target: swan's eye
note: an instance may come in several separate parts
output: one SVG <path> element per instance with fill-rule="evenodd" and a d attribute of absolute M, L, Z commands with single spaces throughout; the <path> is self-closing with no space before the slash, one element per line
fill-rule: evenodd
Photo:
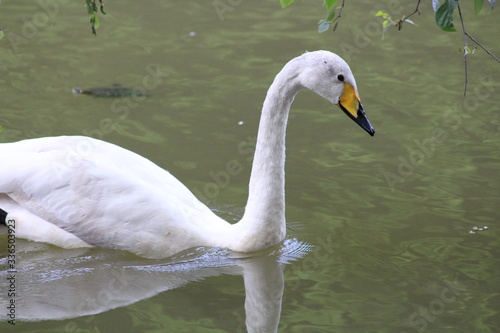
<path fill-rule="evenodd" d="M 340 75 L 337 76 L 337 79 L 342 82 L 344 81 L 344 76 L 340 74 Z"/>

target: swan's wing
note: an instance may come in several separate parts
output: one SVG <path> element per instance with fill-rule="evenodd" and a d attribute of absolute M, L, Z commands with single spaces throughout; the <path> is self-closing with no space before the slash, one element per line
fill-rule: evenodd
<path fill-rule="evenodd" d="M 0 164 L 0 193 L 4 193 L 30 212 L 93 245 L 126 249 L 138 253 L 137 246 L 155 246 L 166 241 L 162 237 L 169 235 L 175 236 L 175 242 L 165 246 L 176 248 L 180 242 L 185 242 L 198 227 L 189 224 L 197 220 L 195 215 L 207 216 L 214 215 L 205 205 L 201 204 L 187 188 L 169 173 L 143 157 L 112 144 L 97 140 L 83 137 L 61 137 L 21 141 L 17 143 L 0 145 L 0 153 L 7 162 Z"/>
<path fill-rule="evenodd" d="M 15 237 L 20 238 L 27 239 L 32 241 L 49 243 L 64 248 L 73 248 L 90 247 L 90 245 L 74 235 L 60 228 L 54 224 L 30 212 L 30 211 L 13 200 L 5 194 L 0 194 L 0 208 L 8 212 L 8 221 L 7 225 L 15 230 Z"/>

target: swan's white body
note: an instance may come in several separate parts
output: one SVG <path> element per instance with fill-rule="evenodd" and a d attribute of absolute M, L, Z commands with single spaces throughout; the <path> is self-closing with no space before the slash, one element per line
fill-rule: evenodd
<path fill-rule="evenodd" d="M 86 137 L 50 137 L 0 144 L 0 208 L 8 213 L 6 220 L 16 220 L 16 236 L 68 248 L 88 246 L 99 246 L 127 250 L 145 257 L 166 257 L 193 246 L 223 247 L 245 252 L 258 250 L 277 244 L 285 238 L 286 229 L 285 220 L 284 170 L 285 152 L 285 132 L 290 106 L 299 89 L 310 89 L 334 103 L 339 104 L 346 113 L 372 135 L 374 131 L 364 115 L 357 93 L 355 80 L 347 64 L 335 54 L 325 51 L 316 51 L 302 55 L 290 61 L 276 77 L 267 94 L 263 107 L 249 187 L 249 196 L 244 215 L 238 223 L 231 225 L 217 216 L 203 204 L 176 178 L 144 157 L 110 143 Z"/>

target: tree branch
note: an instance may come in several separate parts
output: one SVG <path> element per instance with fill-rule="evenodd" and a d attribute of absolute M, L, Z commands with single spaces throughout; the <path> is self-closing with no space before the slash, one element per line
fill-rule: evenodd
<path fill-rule="evenodd" d="M 405 20 L 412 16 L 413 15 L 417 13 L 420 15 L 419 7 L 421 2 L 421 0 L 418 0 L 415 10 L 410 14 L 406 16 L 405 16 L 403 20 Z"/>
<path fill-rule="evenodd" d="M 397 21 L 395 25 L 397 26 L 398 30 L 401 30 L 402 26 L 402 25 L 406 20 L 412 16 L 417 13 L 420 15 L 419 7 L 421 2 L 421 0 L 418 0 L 417 3 L 416 7 L 414 11 L 408 15 L 403 17 L 401 20 Z M 410 22 L 411 24 L 411 21 Z"/>
<path fill-rule="evenodd" d="M 464 96 L 466 96 L 468 81 L 468 74 L 467 57 L 469 50 L 467 42 L 467 34 L 464 23 L 460 6 L 458 3 L 457 7 L 461 23 L 463 33 L 464 43 L 464 48 L 463 52 L 464 56 L 464 73 L 465 77 L 464 92 Z"/>
<path fill-rule="evenodd" d="M 345 0 L 342 0 L 342 4 L 341 5 L 337 16 L 332 22 L 332 23 L 338 20 L 341 16 L 341 14 L 345 4 Z"/>
<path fill-rule="evenodd" d="M 482 45 L 475 39 L 465 31 L 465 35 L 469 38 L 476 44 L 481 48 L 489 55 L 495 60 L 500 63 L 500 59 L 499 59 L 487 49 Z"/>
<path fill-rule="evenodd" d="M 475 39 L 466 31 L 465 26 L 462 15 L 460 4 L 458 4 L 457 7 L 462 28 L 464 41 L 464 73 L 465 77 L 464 96 L 466 95 L 468 82 L 468 73 L 467 60 L 467 56 L 470 52 L 470 50 L 468 46 L 467 39 L 468 38 L 471 40 L 481 48 L 489 55 L 498 62 L 500 63 L 500 60 L 481 44 Z"/>

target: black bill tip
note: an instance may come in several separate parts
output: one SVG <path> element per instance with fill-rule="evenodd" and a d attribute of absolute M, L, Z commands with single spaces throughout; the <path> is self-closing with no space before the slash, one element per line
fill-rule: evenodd
<path fill-rule="evenodd" d="M 359 110 L 358 111 L 358 115 L 355 121 L 360 126 L 371 136 L 374 136 L 375 132 L 374 128 L 373 128 L 365 114 L 365 112 L 361 109 Z"/>
<path fill-rule="evenodd" d="M 340 102 L 339 104 L 340 108 L 343 110 L 346 115 L 347 115 L 362 128 L 371 136 L 374 136 L 375 132 L 374 128 L 373 128 L 368 119 L 366 116 L 365 112 L 361 103 L 359 103 L 358 109 L 355 116 L 348 111 Z"/>

